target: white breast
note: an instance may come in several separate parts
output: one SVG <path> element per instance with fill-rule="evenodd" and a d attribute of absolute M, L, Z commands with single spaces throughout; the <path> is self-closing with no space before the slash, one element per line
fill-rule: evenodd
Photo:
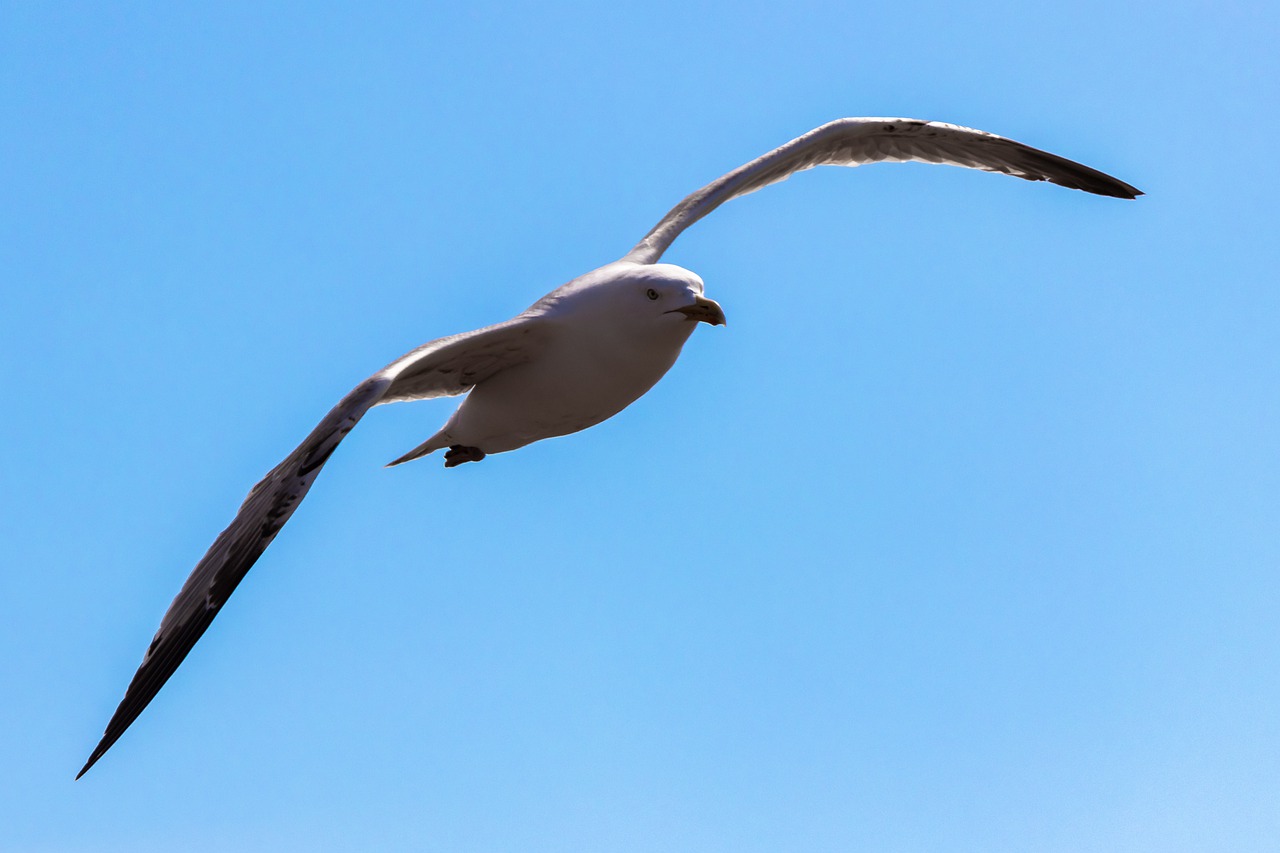
<path fill-rule="evenodd" d="M 474 388 L 432 443 L 442 447 L 454 444 L 478 448 L 487 453 L 507 452 L 538 440 L 580 431 L 613 416 L 647 392 L 673 365 L 696 324 L 690 321 L 666 324 L 661 334 L 636 340 L 599 326 L 566 328 L 537 360 L 506 370 Z"/>

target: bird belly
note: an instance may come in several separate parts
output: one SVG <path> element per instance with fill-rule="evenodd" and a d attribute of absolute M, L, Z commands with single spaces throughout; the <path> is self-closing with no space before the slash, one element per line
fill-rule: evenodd
<path fill-rule="evenodd" d="M 509 451 L 542 439 L 578 432 L 614 416 L 649 390 L 672 367 L 688 334 L 663 346 L 645 346 L 642 351 L 620 349 L 615 342 L 603 341 L 601 346 L 584 346 L 582 341 L 549 351 L 533 362 L 510 368 L 474 387 L 440 433 L 440 446 L 457 445 L 476 447 L 488 454 Z"/>

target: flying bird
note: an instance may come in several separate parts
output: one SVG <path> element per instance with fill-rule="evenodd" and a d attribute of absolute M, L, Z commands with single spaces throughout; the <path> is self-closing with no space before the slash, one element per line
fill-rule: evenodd
<path fill-rule="evenodd" d="M 443 450 L 445 467 L 483 460 L 486 455 L 514 450 L 539 440 L 580 431 L 610 418 L 647 392 L 673 365 L 697 324 L 724 325 L 722 306 L 704 295 L 704 282 L 692 271 L 659 262 L 664 252 L 685 229 L 727 201 L 817 166 L 857 166 L 870 163 L 919 161 L 980 169 L 1128 200 L 1143 194 L 1131 185 L 1076 162 L 982 131 L 944 123 L 901 118 L 845 118 L 825 124 L 707 184 L 678 203 L 623 258 L 582 275 L 549 293 L 512 320 L 434 340 L 397 359 L 356 386 L 320 422 L 301 444 L 252 488 L 234 518 L 200 560 L 169 607 L 105 733 L 76 778 L 93 766 L 140 714 L 182 662 L 253 565 L 293 513 L 339 443 L 370 408 L 381 404 L 467 394 L 464 400 L 436 434 L 389 464 L 396 465 Z"/>

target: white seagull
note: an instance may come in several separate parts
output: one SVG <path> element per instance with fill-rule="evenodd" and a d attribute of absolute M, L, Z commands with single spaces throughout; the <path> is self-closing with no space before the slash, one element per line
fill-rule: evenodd
<path fill-rule="evenodd" d="M 883 161 L 939 163 L 996 172 L 1128 200 L 1142 193 L 1125 182 L 1075 162 L 986 132 L 949 124 L 902 118 L 845 118 L 823 125 L 713 181 L 680 201 L 627 255 L 555 289 L 513 319 L 473 331 L 436 339 L 401 357 L 356 386 L 322 420 L 300 445 L 251 489 L 235 517 L 200 560 L 169 607 L 105 733 L 76 778 L 80 778 L 122 735 L 175 671 L 252 566 L 288 520 L 339 443 L 371 407 L 387 403 L 468 394 L 439 432 L 390 464 L 406 462 L 445 448 L 444 467 L 482 460 L 488 454 L 513 450 L 542 439 L 574 433 L 609 419 L 648 391 L 673 365 L 697 323 L 725 324 L 721 306 L 703 295 L 703 281 L 691 271 L 658 260 L 682 231 L 727 201 L 819 165 L 854 166 Z"/>

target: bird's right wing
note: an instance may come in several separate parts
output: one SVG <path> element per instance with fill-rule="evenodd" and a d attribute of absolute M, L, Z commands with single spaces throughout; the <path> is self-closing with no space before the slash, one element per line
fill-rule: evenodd
<path fill-rule="evenodd" d="M 251 490 L 230 525 L 221 533 L 191 573 L 168 610 L 103 737 L 76 778 L 82 776 L 122 735 L 177 669 L 240 582 L 300 504 L 320 470 L 341 441 L 370 408 L 381 403 L 461 394 L 489 376 L 534 357 L 542 345 L 542 328 L 536 316 L 523 315 L 508 322 L 430 342 L 400 358 L 355 387 L 322 420 L 304 441 Z"/>
<path fill-rule="evenodd" d="M 1002 173 L 1033 181 L 1048 181 L 1070 188 L 1129 200 L 1143 193 L 1126 183 L 1082 164 L 987 132 L 956 125 L 903 118 L 844 118 L 825 124 L 724 175 L 684 198 L 622 260 L 645 264 L 656 263 L 681 232 L 725 202 L 783 180 L 797 172 L 823 165 L 852 167 L 877 162 L 917 161 L 958 166 Z"/>

